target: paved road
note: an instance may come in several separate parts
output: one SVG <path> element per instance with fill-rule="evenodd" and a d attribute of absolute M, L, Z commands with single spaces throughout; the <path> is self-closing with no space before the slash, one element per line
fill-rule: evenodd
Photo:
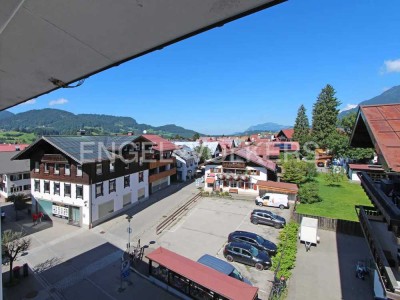
<path fill-rule="evenodd" d="M 321 243 L 316 247 L 312 247 L 310 251 L 306 253 L 304 245 L 299 243 L 296 264 L 293 274 L 289 284 L 289 294 L 287 299 L 292 300 L 316 299 L 333 300 L 341 299 L 362 300 L 366 300 L 373 299 L 372 279 L 372 275 L 364 281 L 359 279 L 355 278 L 355 267 L 358 260 L 362 260 L 370 258 L 369 250 L 364 238 L 335 233 L 330 231 L 319 230 L 319 235 L 321 239 Z"/>
<path fill-rule="evenodd" d="M 31 276 L 24 278 L 18 286 L 4 290 L 4 299 L 24 299 L 28 297 L 32 299 L 34 295 L 38 295 L 33 299 L 130 299 L 134 297 L 138 299 L 177 299 L 165 291 L 153 285 L 145 279 L 134 273 L 129 276 L 133 284 L 123 283 L 124 291 L 118 292 L 121 285 L 120 276 L 121 258 L 128 240 L 126 213 L 90 230 L 69 226 L 60 221 L 46 222 L 32 227 L 32 220 L 26 217 L 17 223 L 10 219 L 4 224 L 9 228 L 25 228 L 32 240 L 32 244 L 27 254 L 19 258 L 15 265 L 20 266 L 26 262 L 31 270 Z M 186 185 L 175 185 L 155 194 L 148 200 L 137 205 L 128 212 L 134 216 L 131 222 L 133 232 L 131 240 L 133 245 L 140 236 L 144 243 L 156 238 L 155 228 L 160 220 L 196 194 L 197 190 L 194 184 Z M 3 278 L 8 270 L 8 266 L 3 266 Z"/>

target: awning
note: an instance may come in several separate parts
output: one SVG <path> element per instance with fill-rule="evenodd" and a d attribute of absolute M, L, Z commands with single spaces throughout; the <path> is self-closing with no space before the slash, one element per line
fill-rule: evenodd
<path fill-rule="evenodd" d="M 90 1 L 70 0 L 66 1 L 56 0 L 47 1 L 41 0 L 16 0 L 12 1 L 1 1 L 0 20 L 0 111 L 75 82 L 72 86 L 80 85 L 84 81 L 79 81 L 104 70 L 172 44 L 210 29 L 217 27 L 234 20 L 280 3 L 286 0 L 266 0 L 248 1 L 228 0 L 136 0 L 110 1 L 102 0 Z"/>
<path fill-rule="evenodd" d="M 211 177 L 210 177 L 206 179 L 206 183 L 210 183 L 211 184 L 215 182 L 215 178 Z"/>

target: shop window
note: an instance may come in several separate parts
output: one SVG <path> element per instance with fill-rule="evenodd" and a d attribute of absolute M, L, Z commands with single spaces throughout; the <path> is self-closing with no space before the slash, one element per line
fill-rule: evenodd
<path fill-rule="evenodd" d="M 151 275 L 156 278 L 163 282 L 167 283 L 168 281 L 168 269 L 164 267 L 153 261 L 152 260 L 151 267 Z"/>

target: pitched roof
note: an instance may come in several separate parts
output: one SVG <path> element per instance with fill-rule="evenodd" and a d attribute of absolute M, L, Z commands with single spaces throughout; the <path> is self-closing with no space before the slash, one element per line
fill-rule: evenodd
<path fill-rule="evenodd" d="M 107 160 L 118 155 L 109 151 L 114 151 L 119 150 L 120 147 L 127 144 L 132 143 L 135 138 L 134 136 L 44 136 L 31 145 L 23 151 L 18 153 L 13 159 L 29 159 L 29 153 L 33 151 L 40 142 L 45 142 L 51 145 L 75 161 L 81 164 L 97 161 Z"/>
<path fill-rule="evenodd" d="M 154 144 L 153 149 L 157 151 L 167 151 L 174 150 L 177 148 L 174 143 L 171 142 L 157 135 L 149 134 L 144 134 L 146 135 L 141 135 L 141 136 Z"/>
<path fill-rule="evenodd" d="M 371 170 L 378 171 L 384 171 L 384 170 L 380 165 L 376 165 L 360 164 L 349 164 L 349 168 L 353 169 L 354 170 L 366 170 L 373 171 Z"/>
<path fill-rule="evenodd" d="M 211 268 L 180 255 L 162 247 L 161 246 L 146 256 L 150 260 L 154 261 L 163 266 L 167 266 L 170 270 L 191 280 L 202 286 L 204 286 L 216 292 L 227 299 L 238 300 L 251 300 L 256 298 L 258 290 L 258 288 L 247 284 L 224 274 Z"/>
<path fill-rule="evenodd" d="M 261 158 L 254 152 L 247 148 L 241 148 L 229 154 L 233 153 L 240 156 L 254 163 L 264 167 L 273 171 L 276 171 L 276 165 L 273 161 Z"/>
<path fill-rule="evenodd" d="M 298 192 L 298 188 L 297 184 L 283 182 L 279 182 L 269 181 L 258 180 L 257 183 L 260 189 L 263 189 L 271 191 L 282 192 L 290 194 L 297 194 Z"/>
<path fill-rule="evenodd" d="M 350 145 L 356 147 L 374 147 L 379 159 L 384 165 L 386 169 L 396 172 L 400 172 L 400 104 L 386 104 L 384 105 L 376 105 L 360 106 L 355 127 L 354 128 L 350 141 Z"/>
<path fill-rule="evenodd" d="M 188 150 L 179 149 L 177 149 L 173 151 L 173 155 L 176 156 L 177 156 L 187 161 L 188 160 L 192 158 L 197 158 L 197 153 L 191 150 L 187 151 Z"/>
<path fill-rule="evenodd" d="M 29 172 L 30 170 L 30 163 L 29 159 L 15 161 L 11 160 L 16 154 L 21 153 L 18 151 L 9 151 L 5 152 L 0 152 L 0 174 L 18 173 L 21 172 Z"/>
<path fill-rule="evenodd" d="M 28 147 L 30 145 L 28 144 L 0 144 L 0 152 L 9 152 L 18 151 L 18 148 L 21 151 Z"/>
<path fill-rule="evenodd" d="M 214 141 L 210 142 L 202 142 L 201 145 L 204 147 L 210 148 L 209 149 L 212 155 L 214 155 L 218 147 L 219 143 L 217 141 Z M 200 145 L 200 142 L 193 142 L 186 141 L 182 142 L 174 142 L 175 145 L 180 146 L 186 146 L 192 149 L 193 150 Z"/>

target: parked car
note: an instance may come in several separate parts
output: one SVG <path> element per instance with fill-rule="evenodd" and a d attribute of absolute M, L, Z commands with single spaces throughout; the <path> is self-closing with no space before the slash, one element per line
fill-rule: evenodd
<path fill-rule="evenodd" d="M 263 224 L 273 226 L 278 229 L 283 228 L 286 224 L 286 220 L 282 217 L 278 215 L 277 215 L 270 211 L 264 210 L 254 209 L 250 216 L 250 221 L 254 224 Z"/>
<path fill-rule="evenodd" d="M 272 193 L 267 193 L 262 196 L 258 196 L 255 201 L 256 205 L 263 206 L 279 207 L 280 209 L 289 208 L 289 204 L 288 195 L 284 194 Z"/>
<path fill-rule="evenodd" d="M 250 280 L 242 276 L 240 272 L 231 264 L 216 257 L 206 254 L 204 255 L 198 259 L 198 262 L 215 270 L 234 278 L 244 282 L 250 285 L 253 285 Z"/>
<path fill-rule="evenodd" d="M 242 242 L 247 243 L 257 248 L 258 250 L 265 251 L 271 256 L 271 255 L 275 255 L 277 251 L 277 246 L 273 243 L 270 241 L 265 239 L 259 235 L 256 234 L 251 232 L 241 231 L 236 231 L 231 233 L 230 233 L 228 237 L 228 242 Z"/>
<path fill-rule="evenodd" d="M 223 253 L 226 259 L 230 262 L 234 261 L 253 266 L 258 270 L 262 270 L 267 269 L 271 266 L 271 260 L 268 254 L 264 251 L 260 251 L 256 248 L 246 243 L 236 242 L 231 242 L 226 245 L 224 249 Z"/>

